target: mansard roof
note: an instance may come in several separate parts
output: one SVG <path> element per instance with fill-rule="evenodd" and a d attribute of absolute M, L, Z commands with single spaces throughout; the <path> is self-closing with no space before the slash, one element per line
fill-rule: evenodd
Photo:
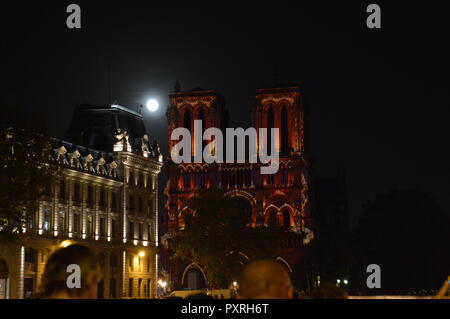
<path fill-rule="evenodd" d="M 123 106 L 114 104 L 108 105 L 101 105 L 83 104 L 75 108 L 75 109 L 69 130 L 66 133 L 64 139 L 72 143 L 105 152 L 113 152 L 113 148 L 115 141 L 115 135 L 118 129 L 125 130 L 128 132 L 129 140 L 133 151 L 141 149 L 140 140 L 147 132 L 142 115 Z"/>

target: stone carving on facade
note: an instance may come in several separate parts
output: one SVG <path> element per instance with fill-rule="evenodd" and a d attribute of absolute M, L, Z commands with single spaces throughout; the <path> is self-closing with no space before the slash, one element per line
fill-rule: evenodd
<path fill-rule="evenodd" d="M 79 164 L 79 159 L 81 155 L 77 149 L 71 154 L 71 166 L 77 168 L 78 168 Z"/>
<path fill-rule="evenodd" d="M 90 154 L 88 154 L 84 159 L 84 170 L 89 171 L 91 171 L 92 166 L 93 156 Z"/>
<path fill-rule="evenodd" d="M 141 138 L 141 147 L 142 153 L 144 157 L 148 157 L 148 156 L 150 152 L 149 139 L 147 134 L 143 134 L 145 135 Z"/>
<path fill-rule="evenodd" d="M 104 166 L 106 162 L 103 157 L 101 158 L 97 161 L 96 170 L 96 172 L 99 174 L 104 174 L 105 172 L 105 168 Z"/>
<path fill-rule="evenodd" d="M 155 139 L 152 144 L 152 150 L 154 154 L 155 157 L 158 157 L 158 159 L 161 163 L 163 159 L 162 158 L 161 150 L 159 145 L 157 141 Z"/>
<path fill-rule="evenodd" d="M 119 128 L 116 132 L 114 136 L 115 138 L 114 151 L 117 152 L 123 152 L 121 151 L 130 152 L 132 151 L 131 145 L 129 141 L 129 135 L 126 129 L 123 130 Z"/>

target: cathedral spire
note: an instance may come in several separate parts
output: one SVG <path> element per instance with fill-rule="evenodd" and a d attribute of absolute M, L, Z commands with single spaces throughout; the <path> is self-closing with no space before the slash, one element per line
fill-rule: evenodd
<path fill-rule="evenodd" d="M 181 88 L 179 80 L 177 80 L 174 87 L 174 92 L 180 92 L 181 90 Z"/>

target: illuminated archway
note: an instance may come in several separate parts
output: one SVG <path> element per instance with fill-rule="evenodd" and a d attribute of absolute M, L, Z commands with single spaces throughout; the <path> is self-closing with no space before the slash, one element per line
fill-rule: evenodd
<path fill-rule="evenodd" d="M 185 268 L 182 276 L 182 280 L 181 284 L 183 288 L 194 290 L 206 288 L 206 276 L 203 270 L 198 264 L 194 263 L 192 263 Z"/>

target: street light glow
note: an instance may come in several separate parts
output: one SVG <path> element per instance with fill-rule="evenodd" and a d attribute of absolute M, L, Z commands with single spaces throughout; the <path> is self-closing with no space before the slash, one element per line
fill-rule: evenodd
<path fill-rule="evenodd" d="M 72 244 L 73 243 L 69 240 L 66 240 L 60 243 L 61 247 L 66 248 Z"/>

